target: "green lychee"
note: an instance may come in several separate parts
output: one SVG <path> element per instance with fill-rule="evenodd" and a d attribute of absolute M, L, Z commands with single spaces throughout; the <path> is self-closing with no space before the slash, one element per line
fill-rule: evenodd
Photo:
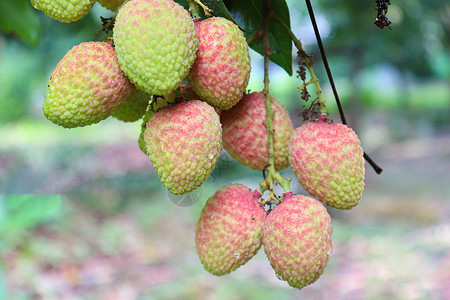
<path fill-rule="evenodd" d="M 221 188 L 211 197 L 207 201 L 201 213 L 196 229 L 195 241 L 198 255 L 205 269 L 215 275 L 223 275 L 229 273 L 244 264 L 257 253 L 261 245 L 261 232 L 266 213 L 262 206 L 258 203 L 257 198 L 252 191 L 243 185 L 239 184 L 232 184 Z"/>
<path fill-rule="evenodd" d="M 269 161 L 268 154 L 268 147 L 267 143 L 268 139 L 267 130 L 265 126 L 266 114 L 265 97 L 263 92 L 254 92 L 244 96 L 235 106 L 228 110 L 223 111 L 221 115 L 221 121 L 223 129 L 223 144 L 228 153 L 243 164 L 257 170 L 263 170 Z M 274 113 L 273 123 L 274 135 L 275 170 L 280 170 L 289 166 L 289 153 L 288 148 L 290 139 L 293 132 L 293 125 L 289 115 L 285 107 L 277 100 L 271 96 L 272 109 Z"/>
<path fill-rule="evenodd" d="M 114 113 L 113 112 L 113 117 L 125 122 L 133 122 L 138 120 L 143 117 L 149 104 L 151 97 L 148 93 L 135 88 L 132 95 L 130 96 L 129 100 Z"/>
<path fill-rule="evenodd" d="M 316 281 L 323 272 L 328 262 L 332 249 L 332 235 L 333 229 L 331 223 L 331 219 L 324 206 L 318 201 L 310 197 L 297 195 L 291 195 L 287 194 L 284 199 L 267 217 L 264 223 L 262 241 L 265 252 L 272 266 L 278 277 L 286 281 L 293 287 L 300 289 Z"/>
<path fill-rule="evenodd" d="M 172 0 L 132 0 L 123 5 L 116 18 L 113 37 L 120 65 L 125 73 L 136 86 L 150 94 L 161 95 L 167 94 L 175 90 L 186 76 L 196 56 L 196 51 L 199 46 L 194 24 L 187 11 L 180 5 Z"/>
<path fill-rule="evenodd" d="M 120 68 L 114 49 L 110 43 L 104 42 L 86 42 L 73 47 L 58 63 L 50 78 L 43 108 L 44 115 L 54 123 L 67 128 L 79 127 L 97 123 L 111 115 L 128 101 L 134 88 Z"/>
<path fill-rule="evenodd" d="M 95 3 L 95 0 L 31 0 L 31 4 L 37 9 L 42 11 L 48 16 L 58 21 L 67 23 L 76 21 L 78 20 L 88 13 Z"/>
<path fill-rule="evenodd" d="M 151 108 L 150 104 L 147 108 L 145 113 L 142 119 L 141 128 L 140 134 L 138 140 L 138 144 L 140 149 L 144 154 L 148 156 L 149 154 L 146 149 L 147 145 L 145 141 L 145 131 L 147 127 L 147 122 L 150 120 L 151 116 L 154 112 Z"/>
<path fill-rule="evenodd" d="M 173 194 L 186 194 L 199 187 L 210 175 L 217 161 L 222 149 L 222 131 L 219 117 L 212 107 L 206 103 L 199 100 L 193 100 L 165 107 L 152 114 L 144 133 L 144 138 L 150 159 L 157 173 L 165 187 Z"/>
<path fill-rule="evenodd" d="M 102 6 L 112 11 L 117 11 L 117 9 L 126 1 L 124 0 L 97 0 L 98 3 Z"/>
<path fill-rule="evenodd" d="M 187 77 L 188 82 L 192 88 L 203 100 L 220 109 L 228 109 L 235 105 L 242 97 L 246 89 L 250 74 L 251 68 L 249 52 L 245 37 L 237 25 L 227 19 L 220 17 L 213 17 L 196 23 L 197 34 L 199 42 L 199 46 L 196 59 Z"/>
<path fill-rule="evenodd" d="M 290 154 L 290 164 L 294 173 L 304 188 L 314 197 L 330 206 L 341 209 L 350 209 L 358 204 L 362 196 L 362 192 L 364 188 L 364 181 L 365 171 L 363 154 L 363 150 L 360 145 L 360 141 L 354 131 L 344 124 L 330 124 L 323 119 L 316 122 L 310 122 L 303 125 L 295 130 L 291 140 L 289 148 Z"/>

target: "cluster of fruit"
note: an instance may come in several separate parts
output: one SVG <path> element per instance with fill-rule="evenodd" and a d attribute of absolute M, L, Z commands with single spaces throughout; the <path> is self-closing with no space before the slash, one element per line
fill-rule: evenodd
<path fill-rule="evenodd" d="M 225 18 L 214 17 L 203 20 L 192 19 L 188 11 L 172 0 L 131 0 L 121 6 L 117 14 L 113 31 L 113 42 L 86 42 L 73 47 L 60 61 L 51 75 L 43 108 L 45 116 L 54 123 L 67 128 L 84 126 L 100 122 L 110 116 L 126 121 L 144 120 L 143 129 L 139 140 L 142 150 L 148 154 L 163 184 L 174 194 L 186 194 L 199 187 L 210 175 L 222 150 L 222 128 L 219 117 L 220 110 L 231 108 L 241 99 L 247 87 L 251 68 L 248 48 L 244 35 L 237 25 Z M 56 9 L 61 1 L 46 1 L 32 0 L 34 5 L 53 17 L 59 12 L 57 19 L 63 21 L 76 19 L 66 17 L 69 12 L 80 11 L 75 16 L 85 12 L 89 5 L 72 5 L 70 10 Z"/>
<path fill-rule="evenodd" d="M 272 267 L 279 278 L 285 280 L 292 286 L 299 289 L 316 281 L 323 272 L 332 251 L 332 230 L 331 219 L 325 207 L 319 200 L 330 206 L 341 209 L 350 209 L 359 203 L 364 185 L 364 165 L 363 152 L 358 138 L 352 130 L 343 124 L 330 124 L 325 117 L 305 124 L 293 131 L 289 117 L 277 101 L 272 99 L 275 111 L 274 124 L 275 164 L 277 169 L 282 169 L 290 165 L 301 184 L 315 199 L 308 196 L 294 195 L 289 191 L 285 192 L 279 204 L 272 210 L 271 205 L 262 206 L 261 194 L 258 190 L 252 191 L 239 183 L 225 186 L 208 199 L 197 224 L 195 240 L 198 254 L 206 270 L 216 275 L 226 274 L 238 268 L 254 256 L 262 244 Z M 265 163 L 263 154 L 264 144 L 258 146 L 259 141 L 266 138 L 263 127 L 265 112 L 263 106 L 252 102 L 258 100 L 258 95 L 254 93 L 248 95 L 234 108 L 223 113 L 224 145 L 229 145 L 226 149 L 242 163 L 256 169 L 262 169 Z M 232 111 L 246 106 L 250 106 L 245 111 Z M 253 130 L 260 125 L 261 131 Z"/>
<path fill-rule="evenodd" d="M 117 10 L 112 41 L 100 42 L 86 42 L 72 48 L 57 65 L 51 76 L 43 108 L 45 116 L 54 123 L 67 128 L 79 127 L 97 123 L 112 115 L 123 122 L 143 120 L 139 144 L 142 151 L 148 155 L 162 183 L 172 194 L 186 194 L 198 188 L 211 174 L 223 148 L 242 164 L 257 170 L 264 170 L 269 162 L 268 135 L 266 125 L 266 95 L 262 92 L 246 93 L 251 68 L 247 43 L 239 27 L 225 18 L 211 17 L 203 20 L 191 17 L 188 11 L 172 0 L 130 0 L 106 1 L 98 1 L 111 10 Z M 281 103 L 271 96 L 271 105 L 274 113 L 273 122 L 274 168 L 278 171 L 290 166 L 302 185 L 315 199 L 286 191 L 275 208 L 263 204 L 261 191 L 252 191 L 239 183 L 223 187 L 207 201 L 197 224 L 196 235 L 197 252 L 206 270 L 216 275 L 229 273 L 245 263 L 256 253 L 262 244 L 273 268 L 280 277 L 298 289 L 313 282 L 322 274 L 332 250 L 331 240 L 332 230 L 330 217 L 321 201 L 330 206 L 347 210 L 359 203 L 364 185 L 364 169 L 363 152 L 356 134 L 344 124 L 333 124 L 323 116 L 294 130 L 289 114 Z M 75 21 L 88 12 L 95 0 L 31 0 L 33 5 L 51 17 L 63 22 Z"/>

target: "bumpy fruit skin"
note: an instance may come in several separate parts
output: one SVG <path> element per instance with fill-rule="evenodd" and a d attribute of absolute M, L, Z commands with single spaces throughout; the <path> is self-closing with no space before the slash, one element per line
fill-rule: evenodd
<path fill-rule="evenodd" d="M 294 173 L 304 188 L 314 197 L 330 206 L 340 209 L 350 209 L 358 204 L 362 196 L 362 192 L 364 188 L 364 181 L 365 171 L 363 154 L 363 150 L 360 145 L 360 141 L 354 131 L 345 125 L 341 124 L 331 124 L 320 120 L 316 122 L 310 122 L 303 125 L 295 130 L 291 140 L 289 148 L 290 154 L 290 164 Z"/>
<path fill-rule="evenodd" d="M 126 3 L 120 10 L 116 18 L 114 30 L 114 40 L 119 62 L 124 72 L 137 87 L 153 95 L 163 95 L 174 91 L 186 76 L 196 56 L 196 51 L 199 46 L 194 24 L 188 13 L 183 7 L 171 0 L 133 0 Z"/>
<path fill-rule="evenodd" d="M 147 123 L 153 113 L 162 108 L 179 102 L 174 93 L 170 93 L 163 96 L 153 96 L 152 99 L 147 107 L 145 112 L 143 116 L 143 121 L 141 127 L 141 132 L 138 141 L 140 149 L 144 154 L 149 155 L 146 148 L 145 135 L 145 131 L 147 127 Z"/>
<path fill-rule="evenodd" d="M 125 0 L 97 0 L 98 3 L 102 6 L 112 11 L 117 11 L 118 8 L 123 4 Z"/>
<path fill-rule="evenodd" d="M 199 41 L 199 46 L 196 59 L 187 77 L 188 82 L 194 91 L 205 101 L 221 109 L 228 109 L 235 105 L 242 97 L 247 87 L 251 69 L 250 58 L 247 44 L 242 32 L 236 24 L 222 17 L 213 17 L 196 23 L 197 34 Z"/>
<path fill-rule="evenodd" d="M 266 214 L 262 206 L 258 203 L 257 198 L 250 189 L 240 184 L 232 184 L 224 187 L 217 191 L 212 197 L 208 199 L 201 213 L 196 229 L 195 241 L 198 255 L 205 269 L 215 275 L 223 275 L 229 273 L 244 264 L 257 253 L 261 245 L 261 232 Z"/>
<path fill-rule="evenodd" d="M 179 85 L 179 90 L 181 98 L 185 100 L 204 100 L 199 96 L 197 95 L 187 83 L 183 83 Z M 222 110 L 217 107 L 213 106 L 218 115 L 220 116 Z"/>
<path fill-rule="evenodd" d="M 324 206 L 318 201 L 310 197 L 297 195 L 285 196 L 283 201 L 268 215 L 264 223 L 262 241 L 265 252 L 276 274 L 293 287 L 300 289 L 316 281 L 323 272 L 328 262 L 329 256 L 332 251 L 332 235 L 333 229 L 331 223 L 331 219 Z"/>
<path fill-rule="evenodd" d="M 120 68 L 114 49 L 111 44 L 104 42 L 85 42 L 70 49 L 57 65 L 50 78 L 43 108 L 44 115 L 54 123 L 67 128 L 79 127 L 97 123 L 111 115 L 128 101 L 134 87 L 126 77 Z"/>
<path fill-rule="evenodd" d="M 263 170 L 268 163 L 267 129 L 264 124 L 266 118 L 265 97 L 263 92 L 254 92 L 245 96 L 235 106 L 228 110 L 222 111 L 221 117 L 221 121 L 223 128 L 223 140 L 224 148 L 236 159 L 242 164 L 257 170 Z M 274 137 L 275 169 L 280 170 L 289 166 L 289 153 L 288 148 L 290 139 L 293 132 L 293 125 L 289 115 L 285 107 L 273 97 L 271 97 L 272 110 L 274 111 L 273 126 L 275 132 Z"/>
<path fill-rule="evenodd" d="M 125 122 L 133 122 L 138 120 L 143 117 L 145 113 L 151 98 L 151 95 L 143 91 L 139 90 L 135 88 L 134 93 L 130 96 L 129 100 L 114 113 L 113 112 L 113 117 Z"/>
<path fill-rule="evenodd" d="M 31 0 L 31 4 L 37 9 L 41 10 L 48 16 L 58 21 L 67 23 L 76 21 L 78 20 L 88 13 L 95 3 L 95 0 Z"/>
<path fill-rule="evenodd" d="M 152 115 L 155 112 L 152 110 L 150 104 L 147 108 L 145 113 L 142 119 L 141 127 L 141 131 L 138 140 L 138 144 L 140 149 L 145 155 L 149 156 L 149 154 L 147 151 L 147 144 L 145 140 L 145 132 L 147 127 L 147 123 L 150 119 Z"/>
<path fill-rule="evenodd" d="M 204 102 L 197 100 L 192 100 L 165 107 L 152 114 L 144 134 L 147 152 L 154 167 L 164 186 L 173 194 L 186 194 L 200 186 L 210 175 L 217 161 L 222 149 L 222 131 L 219 118 L 213 107 Z"/>

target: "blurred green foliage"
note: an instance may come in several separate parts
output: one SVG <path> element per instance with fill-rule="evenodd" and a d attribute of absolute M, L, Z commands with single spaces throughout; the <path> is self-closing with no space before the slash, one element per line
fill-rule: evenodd
<path fill-rule="evenodd" d="M 313 4 L 317 14 L 324 17 L 329 26 L 329 32 L 325 41 L 325 46 L 329 54 L 333 59 L 342 61 L 347 67 L 334 69 L 337 75 L 343 74 L 349 76 L 357 69 L 378 64 L 391 64 L 403 72 L 409 72 L 418 76 L 427 77 L 444 77 L 448 79 L 450 75 L 449 54 L 448 50 L 450 42 L 450 18 L 448 1 L 438 0 L 423 1 L 417 0 L 400 0 L 392 1 L 386 16 L 392 21 L 391 30 L 387 28 L 381 30 L 373 24 L 377 13 L 374 1 L 367 1 L 349 0 L 345 1 L 333 0 L 318 0 Z M 301 16 L 307 16 L 303 1 L 291 1 L 287 2 L 298 11 Z M 442 61 L 443 65 L 436 61 Z"/>
<path fill-rule="evenodd" d="M 0 4 L 0 29 L 4 32 L 18 37 L 23 42 L 29 46 L 37 46 L 41 35 L 41 25 L 38 16 L 28 0 L 16 0 L 14 1 L 2 1 Z"/>
<path fill-rule="evenodd" d="M 449 4 L 443 0 L 420 1 L 416 0 L 399 0 L 391 3 L 387 16 L 392 22 L 392 31 L 386 28 L 381 30 L 373 24 L 376 14 L 375 3 L 355 0 L 344 1 L 330 0 L 318 0 L 313 3 L 334 77 L 346 109 L 352 111 L 368 109 L 395 110 L 400 112 L 415 111 L 429 115 L 431 122 L 441 123 L 449 119 L 450 91 L 447 81 L 450 77 L 449 40 Z M 58 62 L 71 47 L 85 41 L 104 39 L 104 34 L 98 37 L 93 34 L 101 28 L 100 16 L 109 17 L 113 14 L 97 4 L 91 12 L 78 22 L 66 24 L 51 19 L 32 7 L 28 0 L 0 2 L 0 5 L 0 59 L 0 124 L 18 121 L 22 118 L 43 118 L 42 105 L 49 75 Z M 293 31 L 304 43 L 306 49 L 317 61 L 315 68 L 326 93 L 328 82 L 320 62 L 320 55 L 311 34 L 311 26 L 304 2 L 288 0 Z M 301 110 L 297 103 L 299 96 L 296 90 L 300 80 L 274 70 L 271 77 L 272 90 L 287 107 Z M 258 12 L 245 20 L 239 11 L 251 11 L 251 7 L 243 7 L 242 1 L 219 1 L 218 4 L 225 3 L 240 26 L 246 31 L 248 38 L 257 27 Z M 273 47 L 287 48 L 275 40 L 283 37 L 278 30 L 272 34 Z M 286 62 L 285 51 L 279 64 L 289 71 L 289 66 Z M 253 70 L 252 77 L 260 79 L 262 68 Z M 330 104 L 331 113 L 336 112 L 336 108 Z M 328 99 L 334 99 L 328 90 Z M 281 15 L 287 18 L 285 12 L 281 11 Z M 254 0 L 255 5 L 261 2 Z M 438 115 L 444 117 L 436 119 Z"/>
<path fill-rule="evenodd" d="M 48 17 L 41 12 L 33 8 L 28 0 L 17 1 L 0 1 L 0 124 L 14 122 L 24 117 L 44 117 L 41 110 L 42 106 L 43 95 L 46 91 L 48 80 L 51 72 L 64 54 L 74 46 L 82 42 L 97 39 L 94 33 L 102 26 L 98 15 L 94 11 L 77 22 L 68 24 L 59 22 Z M 31 32 L 38 29 L 43 32 L 34 41 L 27 38 L 28 34 L 23 33 L 25 29 Z M 97 7 L 105 17 L 111 16 L 112 13 Z M 20 23 L 16 19 L 16 14 L 20 16 Z M 21 24 L 25 22 L 27 26 L 23 28 Z M 20 6 L 25 4 L 25 8 Z M 27 17 L 29 13 L 32 17 Z"/>
<path fill-rule="evenodd" d="M 26 230 L 33 228 L 42 223 L 51 221 L 61 215 L 61 211 L 59 210 L 61 203 L 61 195 L 13 195 L 0 195 L 0 253 L 4 252 L 8 248 L 12 247 L 21 242 L 23 236 L 27 234 Z"/>

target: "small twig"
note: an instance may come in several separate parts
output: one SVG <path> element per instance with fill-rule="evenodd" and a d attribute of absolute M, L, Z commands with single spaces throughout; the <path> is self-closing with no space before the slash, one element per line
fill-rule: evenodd
<path fill-rule="evenodd" d="M 375 21 L 374 24 L 381 29 L 385 27 L 387 27 L 391 30 L 390 24 L 392 23 L 385 15 L 388 11 L 388 5 L 390 5 L 391 4 L 389 0 L 375 0 L 377 7 L 378 13 Z"/>
<path fill-rule="evenodd" d="M 115 21 L 118 14 L 120 10 L 129 0 L 125 0 L 118 8 L 113 16 L 109 18 L 106 18 L 100 17 L 102 21 L 103 25 L 101 29 L 94 34 L 97 36 L 102 32 L 104 31 L 107 33 L 113 29 L 114 27 Z"/>
<path fill-rule="evenodd" d="M 249 45 L 253 43 L 253 42 L 257 40 L 262 39 L 262 38 L 264 34 L 262 27 L 260 27 L 252 36 L 247 39 L 247 44 Z"/>
<path fill-rule="evenodd" d="M 212 10 L 205 5 L 199 0 L 194 0 L 196 4 L 197 3 L 200 7 L 201 6 L 204 12 L 206 17 L 211 17 L 212 15 L 213 10 Z"/>
<path fill-rule="evenodd" d="M 324 114 L 328 114 L 328 110 L 327 108 L 325 99 L 323 97 L 323 93 L 319 83 L 319 80 L 314 71 L 313 65 L 313 61 L 311 59 L 306 53 L 301 42 L 295 35 L 287 24 L 280 18 L 276 14 L 272 14 L 272 18 L 282 26 L 289 35 L 294 44 L 298 50 L 298 54 L 302 59 L 305 65 L 308 69 L 309 73 L 311 77 L 311 82 L 314 83 L 317 95 L 319 99 L 320 107 L 319 106 L 320 113 Z"/>
<path fill-rule="evenodd" d="M 192 16 L 194 19 L 201 18 L 199 7 L 199 6 L 195 0 L 187 0 L 187 2 L 189 6 L 189 11 L 191 12 Z"/>
<path fill-rule="evenodd" d="M 301 91 L 309 85 L 315 82 L 312 81 L 314 80 L 309 80 L 311 81 L 306 82 L 300 86 L 298 88 L 299 92 L 303 92 Z"/>
<path fill-rule="evenodd" d="M 117 14 L 114 15 L 114 16 L 110 18 L 106 18 L 100 17 L 103 25 L 101 29 L 97 31 L 94 35 L 98 36 L 99 34 L 103 32 L 103 31 L 107 33 L 113 29 L 115 22 L 116 16 Z"/>

